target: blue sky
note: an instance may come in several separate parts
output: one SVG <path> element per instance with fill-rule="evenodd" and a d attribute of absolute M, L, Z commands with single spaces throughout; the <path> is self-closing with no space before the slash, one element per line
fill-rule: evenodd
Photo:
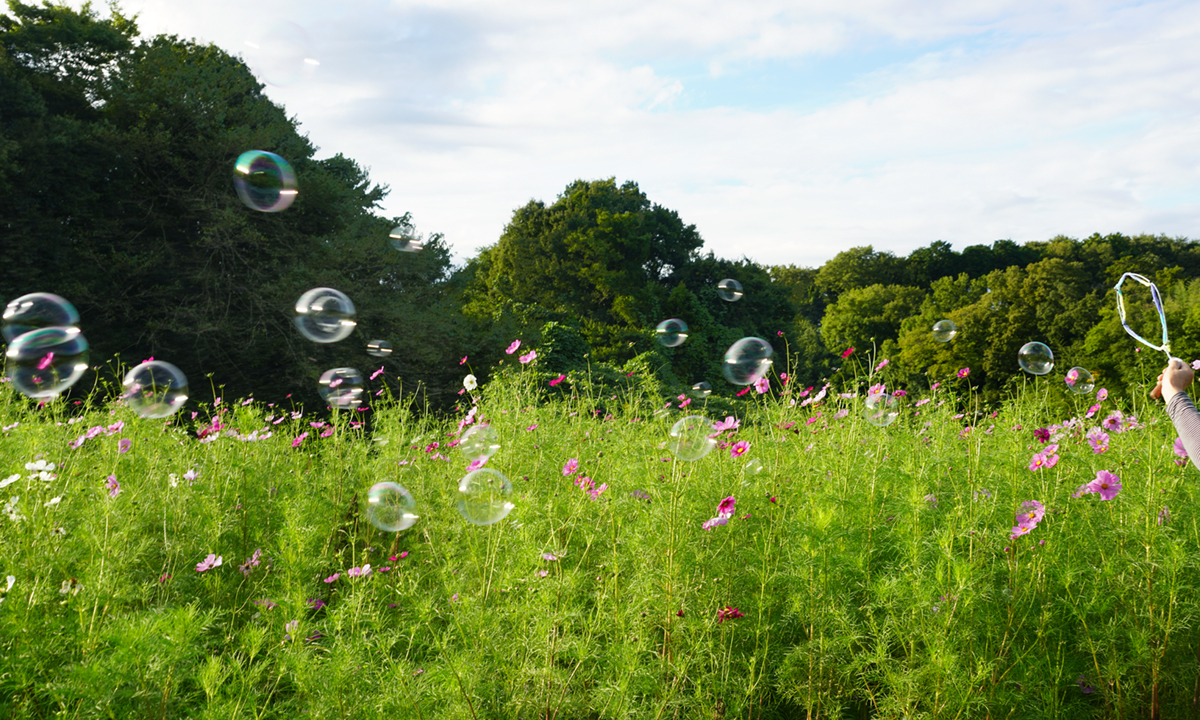
<path fill-rule="evenodd" d="M 326 2 L 126 0 L 144 34 L 169 33 L 217 44 L 260 68 L 264 39 L 286 38 L 267 93 L 294 115 L 324 156 L 340 152 L 370 168 L 373 179 L 391 187 L 386 213 L 412 212 L 419 230 L 444 233 L 460 262 L 497 239 L 515 209 L 533 198 L 550 202 L 575 178 L 634 180 L 651 200 L 679 212 L 718 256 L 814 266 L 855 245 L 903 254 L 940 239 L 958 248 L 1008 237 L 1018 242 L 1113 232 L 1200 236 L 1200 4 L 1183 2 L 932 0 L 795 1 L 653 0 L 482 2 Z M 319 66 L 289 67 L 309 55 Z"/>

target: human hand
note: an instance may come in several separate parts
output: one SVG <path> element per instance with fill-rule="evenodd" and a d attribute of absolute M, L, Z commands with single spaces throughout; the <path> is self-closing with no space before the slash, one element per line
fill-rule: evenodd
<path fill-rule="evenodd" d="M 1171 358 L 1161 374 L 1159 375 L 1156 390 L 1160 390 L 1163 400 L 1168 401 L 1175 395 L 1186 390 L 1192 382 L 1195 374 L 1191 367 L 1179 358 Z"/>

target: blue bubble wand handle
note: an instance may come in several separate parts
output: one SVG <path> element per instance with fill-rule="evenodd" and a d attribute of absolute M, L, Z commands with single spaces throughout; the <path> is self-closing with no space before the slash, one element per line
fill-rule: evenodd
<path fill-rule="evenodd" d="M 1126 332 L 1135 339 L 1150 348 L 1162 351 L 1167 355 L 1168 364 L 1177 359 L 1171 355 L 1166 318 L 1160 293 L 1156 285 L 1147 278 L 1139 274 L 1127 272 L 1123 274 L 1114 288 L 1117 299 L 1118 311 L 1122 325 Z M 1152 300 L 1159 317 L 1162 335 L 1160 345 L 1155 345 L 1144 338 L 1130 327 L 1127 321 L 1122 285 L 1127 278 L 1135 281 L 1149 288 Z M 1161 399 L 1162 389 L 1160 381 L 1152 390 L 1150 394 L 1153 399 Z"/>

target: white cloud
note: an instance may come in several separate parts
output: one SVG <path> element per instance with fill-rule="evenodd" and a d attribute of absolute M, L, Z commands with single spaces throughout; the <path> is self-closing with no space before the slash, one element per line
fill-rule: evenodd
<path fill-rule="evenodd" d="M 1200 82 L 1200 9 L 1193 3 L 874 0 L 862 3 L 780 0 L 752 3 L 621 0 L 587 6 L 550 0 L 533 2 L 345 3 L 235 3 L 220 0 L 187 6 L 165 0 L 144 0 L 127 8 L 142 11 L 142 32 L 197 36 L 239 53 L 248 34 L 290 19 L 307 32 L 320 66 L 313 78 L 270 90 L 327 156 L 339 151 L 372 168 L 372 178 L 393 188 L 385 210 L 394 215 L 410 210 L 422 231 L 443 231 L 460 259 L 495 241 L 514 209 L 532 198 L 551 200 L 573 179 L 636 180 L 649 197 L 697 225 L 709 248 L 721 256 L 815 265 L 852 245 L 869 244 L 903 254 L 939 238 L 960 247 L 1005 238 L 1024 241 L 1111 231 L 1197 235 L 1200 207 L 1189 190 L 1200 190 Z M 837 100 L 805 111 L 783 101 L 772 107 L 754 106 L 699 82 L 740 83 L 772 71 L 793 84 L 780 97 L 805 96 L 811 62 L 850 62 L 882 49 L 904 59 L 848 74 Z"/>

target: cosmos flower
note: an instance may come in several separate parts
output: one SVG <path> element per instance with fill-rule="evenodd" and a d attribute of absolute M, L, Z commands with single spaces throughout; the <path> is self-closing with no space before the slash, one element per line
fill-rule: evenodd
<path fill-rule="evenodd" d="M 961 379 L 968 377 L 970 371 L 970 367 L 965 367 L 957 371 L 956 376 Z"/>
<path fill-rule="evenodd" d="M 519 348 L 522 342 L 518 339 L 513 341 L 507 348 L 505 352 L 509 355 L 514 354 Z"/>
<path fill-rule="evenodd" d="M 464 388 L 468 391 L 474 391 L 477 387 L 477 379 L 473 374 L 469 374 L 465 376 L 462 382 Z"/>
<path fill-rule="evenodd" d="M 577 471 L 579 464 L 578 460 L 575 458 L 571 458 L 563 465 L 562 474 L 565 476 L 569 476 L 573 474 Z"/>
<path fill-rule="evenodd" d="M 527 364 L 537 358 L 537 354 L 535 350 L 531 350 L 530 352 L 526 354 L 519 357 L 520 364 Z"/>
<path fill-rule="evenodd" d="M 206 558 L 195 566 L 195 572 L 205 572 L 214 568 L 222 565 L 223 561 L 223 557 L 212 553 L 209 553 Z"/>
<path fill-rule="evenodd" d="M 1104 502 L 1113 499 L 1121 490 L 1121 482 L 1119 477 L 1114 474 L 1104 470 L 1097 471 L 1096 479 L 1089 483 L 1088 487 L 1091 492 L 1099 494 Z"/>
<path fill-rule="evenodd" d="M 730 450 L 731 457 L 739 457 L 747 451 L 749 447 L 749 442 L 745 441 L 740 441 L 733 444 Z"/>

